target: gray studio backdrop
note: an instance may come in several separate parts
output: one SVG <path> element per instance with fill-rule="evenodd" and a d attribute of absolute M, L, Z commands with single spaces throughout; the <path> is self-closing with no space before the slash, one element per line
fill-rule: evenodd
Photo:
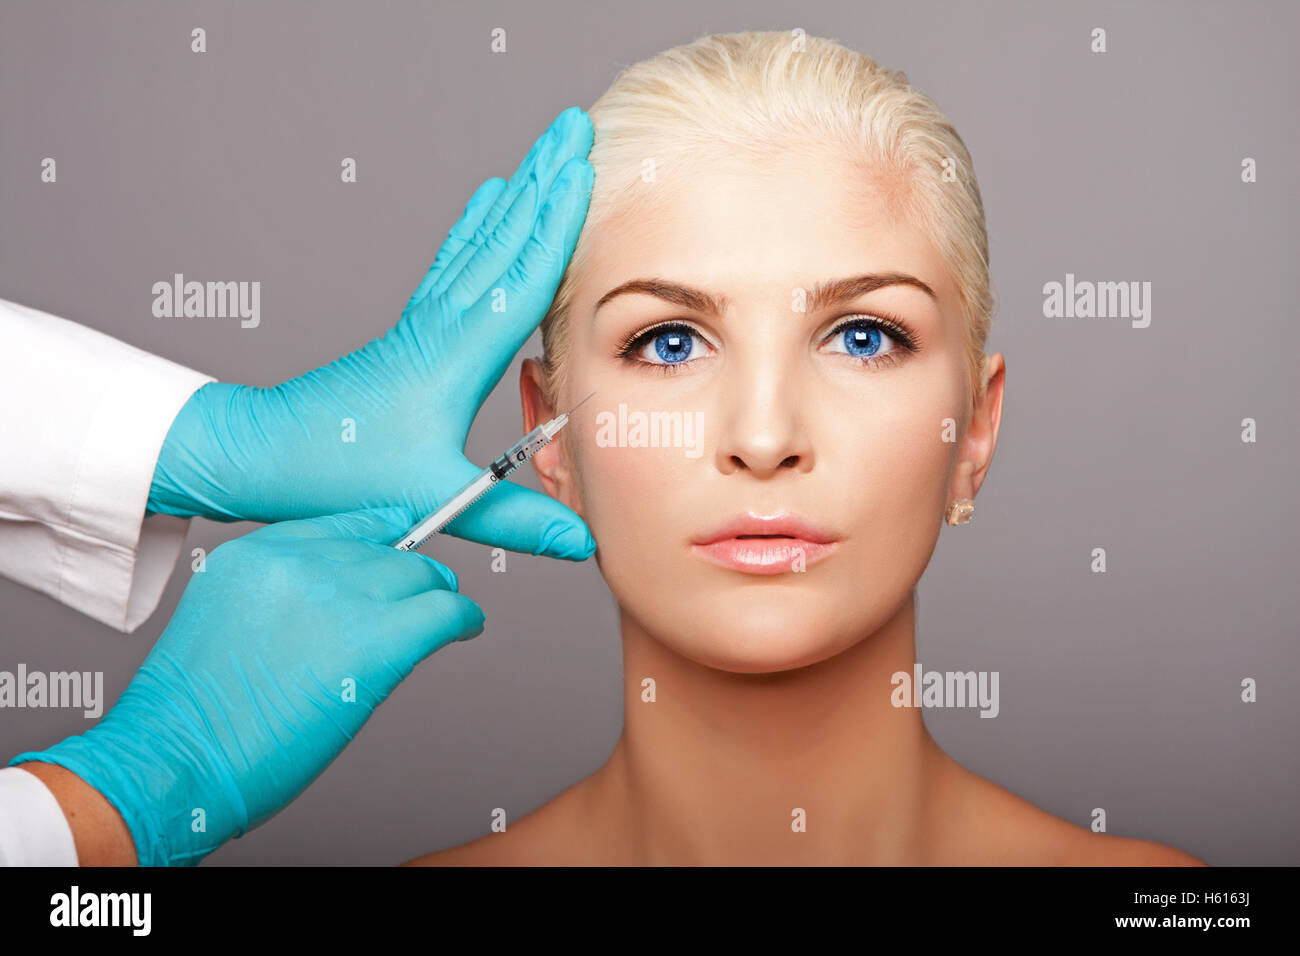
<path fill-rule="evenodd" d="M 1001 713 L 990 721 L 972 710 L 926 712 L 937 741 L 963 764 L 1061 817 L 1088 826 L 1093 807 L 1106 808 L 1110 833 L 1164 841 L 1216 864 L 1300 864 L 1297 725 L 1297 364 L 1300 330 L 1294 311 L 1298 134 L 1295 3 L 688 3 L 4 3 L 0 17 L 0 296 L 73 319 L 226 380 L 269 385 L 336 358 L 393 324 L 473 189 L 491 175 L 509 176 L 540 131 L 567 105 L 590 106 L 623 66 L 708 32 L 803 27 L 901 68 L 951 116 L 972 152 L 986 205 L 998 312 L 990 344 L 1009 364 L 1001 443 L 971 526 L 945 530 L 920 588 L 918 658 L 927 669 L 1000 671 Z M 510 554 L 507 576 L 491 573 L 487 548 L 443 538 L 431 547 L 487 612 L 486 633 L 421 665 L 325 774 L 279 817 L 209 857 L 210 864 L 388 864 L 481 836 L 498 806 L 515 820 L 602 764 L 621 729 L 621 671 L 615 607 L 595 567 Z M 154 616 L 126 636 L 8 581 L 0 581 L 0 669 L 103 670 L 107 702 L 115 701 L 173 613 L 190 572 L 180 564 Z M 153 318 L 151 285 L 172 276 L 262 282 L 261 323 Z M 1151 324 L 1140 329 L 1124 318 L 1045 318 L 1043 286 L 1075 279 L 1151 282 Z M 77 710 L 0 710 L 0 756 L 47 745 L 90 726 Z M 480 413 L 467 452 L 481 462 L 521 434 L 516 362 Z M 254 527 L 194 521 L 186 548 L 211 548 Z M 340 183 L 340 160 L 358 159 L 358 182 Z M 42 158 L 57 158 L 58 184 L 40 182 Z M 494 27 L 507 30 L 508 53 L 489 52 Z M 192 28 L 206 29 L 207 53 L 190 52 Z M 1241 702 L 1243 679 L 1258 680 L 1258 703 Z M 1089 570 L 1096 547 L 1107 549 L 1107 573 Z M 1107 30 L 1107 53 L 1090 52 L 1096 27 Z M 1242 442 L 1242 419 L 1256 420 L 1258 441 Z M 1257 182 L 1241 181 L 1245 158 L 1256 160 Z"/>

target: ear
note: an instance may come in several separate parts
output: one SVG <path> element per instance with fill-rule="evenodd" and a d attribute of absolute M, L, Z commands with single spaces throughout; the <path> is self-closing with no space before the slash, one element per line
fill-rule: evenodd
<path fill-rule="evenodd" d="M 975 499 L 987 473 L 996 448 L 1001 420 L 1005 378 L 1005 362 L 1000 352 L 988 357 L 985 372 L 987 383 L 982 397 L 975 407 L 965 435 L 960 456 L 951 483 L 947 505 L 961 498 Z"/>
<path fill-rule="evenodd" d="M 574 477 L 568 426 L 558 436 L 535 454 L 531 460 L 544 490 L 580 516 L 584 516 Z M 557 412 L 546 399 L 543 368 L 538 360 L 529 358 L 522 361 L 520 381 L 521 402 L 525 433 L 555 417 Z"/>

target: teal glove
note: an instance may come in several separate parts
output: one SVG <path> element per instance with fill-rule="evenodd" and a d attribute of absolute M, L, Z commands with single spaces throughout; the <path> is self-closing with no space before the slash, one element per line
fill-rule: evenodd
<path fill-rule="evenodd" d="M 582 110 L 573 106 L 562 113 L 508 182 L 491 178 L 477 190 L 393 329 L 339 360 L 270 389 L 214 382 L 199 389 L 177 415 L 159 455 L 147 510 L 174 515 L 267 522 L 385 506 L 402 506 L 418 518 L 432 512 L 481 470 L 462 454 L 477 410 L 548 310 L 585 220 L 594 175 L 586 157 L 594 140 L 591 122 Z M 550 497 L 507 481 L 451 524 L 446 533 L 510 550 L 583 561 L 596 547 L 581 517 Z"/>
<path fill-rule="evenodd" d="M 131 832 L 141 865 L 195 864 L 226 841 L 260 825 L 302 792 L 328 765 L 416 664 L 449 642 L 469 639 L 482 631 L 483 614 L 473 601 L 455 592 L 458 583 L 451 571 L 425 555 L 393 549 L 386 542 L 401 535 L 410 517 L 396 508 L 275 524 L 221 545 L 208 556 L 205 572 L 193 574 L 174 617 L 117 703 L 97 725 L 42 752 L 21 753 L 10 764 L 33 760 L 62 765 L 100 792 L 122 815 Z"/>

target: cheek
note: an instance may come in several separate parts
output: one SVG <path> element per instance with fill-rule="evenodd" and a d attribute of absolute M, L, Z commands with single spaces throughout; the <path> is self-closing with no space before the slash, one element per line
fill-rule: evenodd
<path fill-rule="evenodd" d="M 688 479 L 693 462 L 685 457 L 681 448 L 629 447 L 619 444 L 601 445 L 593 432 L 584 436 L 578 451 L 578 472 L 586 521 L 599 545 L 602 571 L 607 575 L 645 564 L 671 549 L 689 535 L 684 514 L 679 522 L 673 517 L 683 512 L 674 506 L 675 496 L 692 487 Z"/>
<path fill-rule="evenodd" d="M 919 377 L 906 388 L 892 389 L 862 404 L 871 411 L 860 413 L 850 441 L 847 428 L 833 444 L 836 456 L 844 456 L 844 467 L 836 470 L 855 477 L 855 485 L 868 490 L 865 496 L 879 511 L 876 517 L 890 516 L 899 520 L 928 522 L 931 515 L 937 519 L 946 505 L 945 497 L 959 446 L 958 440 L 965 425 L 962 393 L 953 370 L 945 369 L 941 375 Z"/>
<path fill-rule="evenodd" d="M 571 436 L 576 478 L 585 519 L 598 543 L 602 569 L 621 564 L 622 555 L 644 564 L 644 556 L 666 551 L 693 531 L 685 527 L 690 515 L 680 507 L 681 499 L 699 491 L 701 458 L 688 458 L 683 447 L 671 447 L 670 436 L 664 436 L 659 448 L 649 443 L 659 438 L 660 429 L 646 427 L 647 418 L 675 412 L 681 421 L 683 406 L 664 396 L 665 383 L 653 377 L 610 366 L 610 359 L 602 360 L 594 344 L 586 343 L 582 354 L 586 372 L 572 390 L 582 396 L 595 389 L 582 431 Z"/>

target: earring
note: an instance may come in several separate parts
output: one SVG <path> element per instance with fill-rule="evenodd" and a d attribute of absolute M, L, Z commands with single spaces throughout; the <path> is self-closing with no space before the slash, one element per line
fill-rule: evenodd
<path fill-rule="evenodd" d="M 974 510 L 974 502 L 970 499 L 965 498 L 956 500 L 947 511 L 946 521 L 951 526 L 967 524 L 971 521 Z"/>

